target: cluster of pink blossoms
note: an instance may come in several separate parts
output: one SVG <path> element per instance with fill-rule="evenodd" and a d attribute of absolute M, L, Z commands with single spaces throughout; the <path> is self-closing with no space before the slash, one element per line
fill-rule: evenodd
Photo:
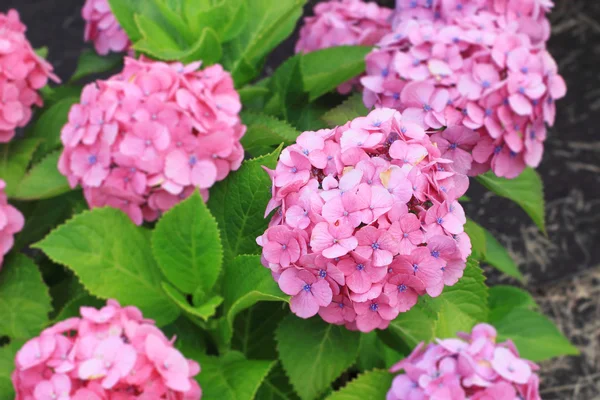
<path fill-rule="evenodd" d="M 70 318 L 44 330 L 39 337 L 29 340 L 16 354 L 16 370 L 11 374 L 17 400 L 127 400 L 134 399 L 197 400 L 201 398 L 201 389 L 193 377 L 200 372 L 199 364 L 184 357 L 155 325 L 152 320 L 144 319 L 140 310 L 133 306 L 121 307 L 115 300 L 108 300 L 107 305 L 99 310 L 91 307 L 80 307 L 81 318 Z"/>
<path fill-rule="evenodd" d="M 18 12 L 10 9 L 7 14 L 0 13 L 0 142 L 9 142 L 15 135 L 15 130 L 26 125 L 32 119 L 32 106 L 43 106 L 43 100 L 37 91 L 47 84 L 49 78 L 60 81 L 52 72 L 52 66 L 36 54 L 25 35 L 26 27 L 20 20 Z"/>
<path fill-rule="evenodd" d="M 463 227 L 465 220 L 464 212 L 457 200 L 468 188 L 468 176 L 455 171 L 451 160 L 442 158 L 440 149 L 432 143 L 422 127 L 407 120 L 398 111 L 383 108 L 372 111 L 368 116 L 357 118 L 340 127 L 301 134 L 295 144 L 283 150 L 276 169 L 268 171 L 273 181 L 273 195 L 265 214 L 277 209 L 267 231 L 256 240 L 263 248 L 262 257 L 264 265 L 269 268 L 282 291 L 291 296 L 291 310 L 300 317 L 309 318 L 318 313 L 325 321 L 365 332 L 378 328 L 383 329 L 401 312 L 407 312 L 417 301 L 419 295 L 439 296 L 445 285 L 454 285 L 462 275 L 471 246 Z"/>
<path fill-rule="evenodd" d="M 382 37 L 390 32 L 391 24 L 392 10 L 388 8 L 379 6 L 373 2 L 366 3 L 361 0 L 332 0 L 316 4 L 314 8 L 314 16 L 304 18 L 304 24 L 300 31 L 298 40 L 294 51 L 306 53 L 335 46 L 350 45 L 360 45 L 371 46 L 377 44 Z M 355 78 L 339 86 L 337 90 L 341 93 L 349 93 L 354 86 L 360 86 L 359 78 Z"/>
<path fill-rule="evenodd" d="M 82 16 L 86 22 L 84 36 L 84 41 L 93 41 L 97 54 L 106 55 L 110 52 L 122 52 L 128 50 L 131 44 L 126 33 L 117 21 L 110 8 L 108 0 L 87 0 L 82 10 Z"/>
<path fill-rule="evenodd" d="M 99 81 L 85 87 L 81 96 L 81 103 L 73 106 L 61 134 L 64 150 L 59 161 L 59 170 L 67 177 L 72 187 L 82 184 L 87 201 L 91 207 L 113 206 L 122 209 L 137 225 L 145 220 L 153 220 L 198 188 L 206 201 L 209 189 L 216 181 L 224 179 L 230 171 L 238 169 L 244 157 L 244 152 L 240 142 L 246 127 L 241 124 L 239 113 L 241 105 L 238 93 L 234 89 L 232 77 L 218 64 L 197 72 L 200 62 L 185 66 L 178 63 L 171 64 L 126 58 L 123 72 L 104 81 Z"/>
<path fill-rule="evenodd" d="M 362 79 L 364 104 L 393 108 L 403 111 L 408 108 L 421 108 L 426 113 L 419 113 L 417 122 L 431 134 L 446 126 L 463 126 L 476 132 L 463 137 L 449 137 L 447 131 L 438 132 L 432 139 L 443 150 L 444 156 L 463 158 L 470 174 L 475 175 L 491 169 L 496 175 L 511 178 L 516 177 L 527 166 L 535 167 L 540 163 L 546 132 L 545 123 L 553 125 L 555 117 L 555 101 L 566 94 L 565 82 L 557 71 L 557 65 L 544 46 L 549 34 L 549 24 L 545 14 L 553 4 L 547 0 L 479 0 L 471 1 L 449 0 L 399 0 L 395 29 L 379 42 L 378 48 L 367 56 L 367 76 Z"/>
<path fill-rule="evenodd" d="M 539 377 L 533 372 L 539 369 L 537 365 L 527 360 L 521 359 L 515 346 L 510 340 L 504 343 L 496 344 L 496 331 L 491 325 L 480 324 L 474 327 L 471 334 L 459 333 L 459 338 L 438 340 L 436 344 L 429 344 L 426 348 L 422 342 L 409 356 L 392 367 L 391 372 L 402 370 L 406 373 L 395 377 L 386 399 L 391 400 L 435 399 L 456 400 L 468 399 L 473 400 L 540 400 L 539 389 Z"/>
<path fill-rule="evenodd" d="M 22 230 L 24 225 L 24 218 L 20 211 L 8 203 L 6 194 L 4 192 L 6 185 L 5 181 L 0 179 L 0 268 L 2 267 L 4 255 L 8 253 L 14 244 L 14 235 Z"/>

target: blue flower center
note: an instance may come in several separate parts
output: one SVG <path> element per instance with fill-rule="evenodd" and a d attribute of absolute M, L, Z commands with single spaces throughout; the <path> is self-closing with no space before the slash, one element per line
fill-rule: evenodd
<path fill-rule="evenodd" d="M 457 143 L 451 143 L 449 147 L 452 150 L 454 150 L 458 147 Z"/>
<path fill-rule="evenodd" d="M 491 84 L 489 81 L 485 80 L 482 83 L 482 87 L 485 89 L 490 88 Z"/>
<path fill-rule="evenodd" d="M 376 242 L 371 245 L 371 246 L 373 250 L 376 250 L 380 248 L 380 245 Z"/>
<path fill-rule="evenodd" d="M 398 285 L 398 291 L 402 293 L 406 291 L 407 289 L 406 285 L 405 284 L 402 284 Z"/>
<path fill-rule="evenodd" d="M 298 171 L 296 167 L 292 167 L 290 171 L 293 173 L 297 173 L 297 171 Z"/>
<path fill-rule="evenodd" d="M 425 104 L 423 106 L 424 111 L 428 112 L 432 110 L 433 109 L 429 106 L 431 105 Z"/>
<path fill-rule="evenodd" d="M 325 270 L 321 269 L 319 269 L 318 274 L 319 277 L 324 279 L 327 275 L 327 272 Z"/>
<path fill-rule="evenodd" d="M 303 286 L 303 290 L 307 292 L 309 292 L 311 290 L 311 286 L 310 284 L 306 284 Z"/>
<path fill-rule="evenodd" d="M 416 275 L 417 271 L 418 273 L 419 265 L 415 263 L 412 265 L 414 274 Z"/>
<path fill-rule="evenodd" d="M 364 264 L 357 264 L 356 267 L 357 270 L 360 271 L 364 270 L 365 266 L 364 268 Z"/>
<path fill-rule="evenodd" d="M 191 155 L 188 162 L 190 166 L 194 166 L 197 162 L 197 157 L 195 155 Z"/>
<path fill-rule="evenodd" d="M 389 70 L 388 68 L 384 68 L 381 72 L 382 77 L 386 78 L 389 74 Z"/>
<path fill-rule="evenodd" d="M 92 165 L 96 164 L 97 160 L 97 156 L 95 155 L 89 155 L 88 158 L 88 162 L 91 166 Z"/>
<path fill-rule="evenodd" d="M 529 70 L 528 71 L 528 67 L 524 66 L 525 67 L 521 67 L 520 71 L 524 74 L 527 74 Z"/>
<path fill-rule="evenodd" d="M 381 121 L 374 121 L 373 123 L 372 121 L 372 126 L 375 127 L 380 127 L 382 123 Z"/>
<path fill-rule="evenodd" d="M 440 254 L 438 250 L 435 250 L 431 252 L 432 257 L 437 258 L 441 257 L 440 256 Z"/>
<path fill-rule="evenodd" d="M 437 218 L 436 222 L 441 225 L 443 223 L 443 219 L 440 217 L 438 218 Z"/>
<path fill-rule="evenodd" d="M 403 237 L 406 238 L 410 237 L 409 236 L 409 233 L 405 233 L 407 232 L 403 233 Z"/>
<path fill-rule="evenodd" d="M 394 100 L 399 100 L 400 96 L 400 94 L 398 93 L 393 93 L 392 97 L 393 97 Z"/>
<path fill-rule="evenodd" d="M 500 144 L 498 147 L 497 145 L 494 149 L 494 154 L 499 154 L 501 152 L 502 148 L 502 147 Z"/>
<path fill-rule="evenodd" d="M 369 308 L 370 308 L 371 311 L 376 312 L 378 309 L 378 304 L 376 303 L 372 303 Z"/>
<path fill-rule="evenodd" d="M 283 250 L 286 250 L 287 248 L 287 244 L 283 244 L 282 247 Z"/>
<path fill-rule="evenodd" d="M 491 108 L 487 108 L 485 111 L 485 115 L 489 117 L 490 116 L 493 114 L 493 110 Z"/>

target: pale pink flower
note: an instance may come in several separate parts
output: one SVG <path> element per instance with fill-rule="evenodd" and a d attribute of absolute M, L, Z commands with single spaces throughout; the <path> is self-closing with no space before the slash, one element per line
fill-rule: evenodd
<path fill-rule="evenodd" d="M 305 270 L 298 270 L 295 268 L 289 268 L 284 271 L 279 278 L 278 282 L 281 289 L 284 293 L 293 296 L 290 302 L 290 309 L 297 315 L 302 318 L 309 318 L 317 314 L 319 308 L 328 306 L 332 300 L 332 292 L 328 283 L 323 280 L 319 280 L 311 273 Z"/>
<path fill-rule="evenodd" d="M 131 44 L 125 32 L 112 13 L 108 0 L 87 0 L 82 10 L 82 16 L 86 23 L 84 36 L 86 41 L 93 41 L 96 51 L 102 55 L 106 55 L 110 52 L 121 52 L 127 50 Z"/>

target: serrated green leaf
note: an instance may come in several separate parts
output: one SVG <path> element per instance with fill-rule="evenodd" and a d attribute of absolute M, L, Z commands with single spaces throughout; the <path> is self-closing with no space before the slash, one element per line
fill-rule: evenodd
<path fill-rule="evenodd" d="M 70 187 L 66 177 L 59 172 L 57 166 L 61 151 L 56 151 L 50 154 L 37 164 L 32 166 L 19 183 L 15 193 L 11 196 L 19 200 L 38 200 L 51 198 L 65 193 L 69 191 Z"/>
<path fill-rule="evenodd" d="M 447 286 L 441 295 L 435 298 L 427 299 L 426 304 L 438 313 L 438 321 L 434 332 L 436 338 L 442 338 L 455 337 L 458 331 L 470 331 L 473 326 L 479 322 L 486 321 L 488 317 L 488 289 L 485 283 L 485 278 L 482 271 L 475 259 L 469 258 L 463 276 L 457 283 L 452 286 Z"/>
<path fill-rule="evenodd" d="M 263 217 L 267 204 L 271 197 L 271 181 L 267 173 L 263 170 L 263 166 L 274 169 L 281 149 L 277 150 L 267 155 L 244 162 L 238 171 L 232 174 L 226 179 L 216 184 L 211 190 L 208 206 L 211 212 L 216 219 L 220 230 L 225 262 L 229 262 L 236 256 L 242 254 L 256 254 L 261 250 L 256 243 L 256 237 L 263 234 L 268 225 L 268 221 Z"/>
<path fill-rule="evenodd" d="M 324 392 L 329 386 L 340 374 L 354 363 L 357 357 L 360 340 L 359 332 L 348 331 L 345 327 L 329 324 L 318 318 L 313 318 L 304 320 L 289 314 L 281 323 L 276 332 L 277 347 L 282 365 L 293 386 L 302 399 L 313 399 Z"/>
<path fill-rule="evenodd" d="M 153 3 L 147 0 L 108 0 L 112 12 L 121 26 L 125 31 L 131 42 L 135 42 L 141 39 L 142 35 L 139 30 L 135 21 L 134 16 L 136 14 L 141 14 L 149 16 L 148 11 L 157 11 L 145 7 L 154 7 Z"/>
<path fill-rule="evenodd" d="M 67 123 L 69 111 L 73 105 L 79 102 L 79 97 L 70 95 L 61 99 L 44 110 L 35 123 L 31 127 L 27 129 L 27 137 L 31 139 L 39 139 L 39 147 L 35 154 L 35 159 L 40 159 L 48 154 L 47 153 L 61 147 L 61 141 L 60 137 L 63 126 Z"/>
<path fill-rule="evenodd" d="M 325 113 L 321 118 L 330 128 L 343 125 L 348 122 L 358 117 L 365 116 L 368 114 L 369 110 L 364 105 L 361 93 L 354 93 L 340 104 Z"/>
<path fill-rule="evenodd" d="M 517 177 L 513 179 L 500 178 L 489 172 L 478 176 L 477 180 L 483 185 L 491 191 L 500 196 L 511 200 L 518 204 L 531 218 L 543 233 L 546 234 L 545 219 L 545 206 L 542 180 L 538 173 L 533 169 L 528 167 Z"/>
<path fill-rule="evenodd" d="M 537 362 L 563 355 L 578 355 L 580 352 L 557 328 L 548 318 L 540 314 L 525 308 L 515 308 L 501 319 L 495 322 L 494 325 L 498 332 L 498 340 L 501 341 L 511 339 L 516 345 L 520 353 L 520 356 L 531 361 Z"/>
<path fill-rule="evenodd" d="M 48 322 L 48 315 L 51 310 L 51 299 L 47 288 L 37 267 L 31 259 L 21 254 L 16 254 L 9 257 L 4 264 L 0 273 L 0 330 L 0 336 L 8 336 L 12 338 L 22 338 L 27 339 L 38 334 Z"/>
<path fill-rule="evenodd" d="M 102 56 L 89 49 L 84 49 L 79 58 L 77 66 L 75 71 L 71 77 L 70 81 L 73 82 L 92 75 L 110 71 L 118 66 L 123 60 L 123 56 L 119 54 L 114 54 L 114 53 Z"/>
<path fill-rule="evenodd" d="M 424 297 L 407 312 L 399 314 L 397 318 L 390 322 L 389 327 L 384 331 L 378 331 L 379 336 L 383 338 L 386 344 L 392 348 L 403 353 L 409 353 L 415 346 L 421 342 L 431 342 L 435 337 L 438 317 L 437 313 L 427 306 Z"/>
<path fill-rule="evenodd" d="M 33 247 L 41 249 L 53 261 L 64 265 L 71 269 L 90 293 L 101 298 L 114 298 L 127 305 L 137 305 L 146 317 L 155 319 L 158 325 L 165 325 L 178 317 L 179 310 L 162 290 L 161 283 L 164 278 L 152 255 L 149 239 L 149 232 L 140 227 L 135 226 L 122 211 L 111 208 L 99 208 L 84 212 L 57 228 Z"/>
<path fill-rule="evenodd" d="M 241 255 L 225 265 L 225 273 L 223 281 L 222 292 L 224 299 L 224 316 L 219 325 L 221 338 L 224 343 L 229 343 L 232 336 L 232 329 L 235 317 L 239 313 L 260 301 L 282 301 L 287 302 L 290 298 L 281 291 L 268 270 L 264 268 L 260 262 L 260 256 L 256 255 Z"/>
<path fill-rule="evenodd" d="M 234 39 L 224 45 L 224 67 L 231 72 L 237 87 L 242 86 L 257 76 L 265 58 L 276 46 L 293 32 L 296 22 L 302 14 L 302 8 L 307 0 L 290 0 L 286 1 L 276 0 L 244 0 L 247 6 L 247 23 Z"/>
<path fill-rule="evenodd" d="M 386 395 L 390 388 L 394 377 L 392 374 L 384 370 L 374 370 L 362 374 L 348 383 L 347 385 L 326 398 L 326 400 L 350 400 L 385 399 Z"/>
<path fill-rule="evenodd" d="M 486 250 L 486 240 L 485 231 L 483 227 L 472 220 L 468 218 L 464 226 L 465 231 L 469 237 L 471 243 L 472 249 L 472 257 L 478 260 L 482 260 L 485 258 Z"/>
<path fill-rule="evenodd" d="M 270 361 L 246 360 L 241 353 L 235 352 L 230 352 L 221 357 L 204 357 L 200 360 L 202 368 L 202 372 L 196 377 L 202 389 L 204 398 L 208 399 L 231 400 L 252 400 L 264 380 L 275 363 L 276 362 Z"/>
<path fill-rule="evenodd" d="M 17 189 L 19 183 L 23 178 L 30 163 L 34 153 L 40 142 L 38 139 L 19 139 L 0 145 L 0 179 L 4 180 L 6 184 L 5 192 L 10 198 L 14 195 Z"/>
<path fill-rule="evenodd" d="M 223 252 L 216 220 L 211 214 L 196 190 L 194 194 L 171 209 L 159 220 L 152 234 L 152 251 L 163 273 L 176 288 L 187 294 L 191 294 L 200 286 L 204 292 L 210 292 L 219 276 L 223 259 Z"/>
<path fill-rule="evenodd" d="M 232 342 L 232 349 L 240 351 L 249 359 L 259 359 L 270 360 L 277 359 L 276 345 L 274 335 L 274 333 L 280 321 L 289 313 L 289 309 L 284 303 L 274 302 L 260 302 L 238 314 L 234 322 Z"/>
<path fill-rule="evenodd" d="M 247 130 L 241 141 L 245 151 L 252 156 L 256 157 L 271 152 L 282 143 L 286 146 L 294 143 L 297 137 L 301 133 L 286 122 L 268 115 L 250 112 L 242 112 L 242 122 L 247 125 Z"/>
<path fill-rule="evenodd" d="M 259 400 L 299 400 L 298 396 L 295 392 L 283 370 L 280 363 L 279 363 L 273 367 L 267 377 L 263 382 L 257 393 L 255 398 Z"/>
<path fill-rule="evenodd" d="M 210 27 L 218 34 L 221 42 L 226 42 L 231 40 L 237 36 L 244 28 L 247 21 L 247 6 L 245 0 L 220 0 L 215 4 L 208 6 L 199 4 L 197 1 L 187 1 L 185 4 L 185 13 L 189 26 L 198 35 L 203 27 Z"/>
<path fill-rule="evenodd" d="M 223 302 L 223 298 L 220 296 L 214 296 L 208 299 L 202 304 L 198 306 L 194 306 L 188 303 L 183 293 L 179 292 L 175 287 L 163 281 L 162 286 L 164 291 L 171 299 L 177 305 L 185 312 L 206 321 L 215 314 L 218 306 Z"/>
<path fill-rule="evenodd" d="M 493 266 L 504 273 L 517 279 L 523 281 L 524 279 L 515 262 L 508 252 L 489 231 L 483 228 L 486 242 L 486 252 L 483 260 L 488 264 Z"/>
<path fill-rule="evenodd" d="M 15 368 L 15 358 L 18 351 L 26 341 L 24 340 L 12 340 L 10 343 L 0 347 L 0 398 L 9 399 L 15 399 L 15 393 L 11 379 L 11 375 Z"/>
<path fill-rule="evenodd" d="M 536 310 L 538 307 L 534 299 L 528 292 L 513 286 L 501 285 L 490 287 L 489 292 L 489 303 L 490 311 L 488 320 L 492 323 L 503 318 L 514 309 L 518 308 L 522 308 L 530 310 Z"/>
<path fill-rule="evenodd" d="M 309 100 L 312 101 L 326 93 L 335 89 L 336 87 L 354 77 L 360 75 L 365 69 L 365 56 L 371 51 L 372 47 L 362 46 L 337 46 L 315 51 L 302 55 L 301 60 L 301 67 L 303 84 L 305 92 L 309 93 Z"/>

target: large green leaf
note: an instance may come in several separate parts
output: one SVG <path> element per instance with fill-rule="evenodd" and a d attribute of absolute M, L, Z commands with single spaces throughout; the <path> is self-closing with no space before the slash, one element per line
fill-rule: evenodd
<path fill-rule="evenodd" d="M 268 302 L 264 301 L 258 303 L 239 313 L 235 319 L 233 333 L 232 344 L 232 348 L 241 352 L 249 359 L 260 359 L 271 360 L 277 358 L 276 346 L 274 333 L 280 321 L 289 313 L 289 309 L 285 303 L 277 302 Z"/>
<path fill-rule="evenodd" d="M 274 361 L 251 360 L 246 360 L 241 353 L 235 352 L 230 352 L 221 357 L 204 357 L 199 360 L 203 371 L 196 377 L 203 391 L 203 398 L 209 399 L 230 400 L 252 400 L 264 380 L 275 363 Z"/>
<path fill-rule="evenodd" d="M 23 178 L 30 163 L 34 153 L 40 142 L 38 139 L 19 139 L 0 145 L 0 178 L 6 182 L 6 187 L 5 192 L 9 197 L 13 196 L 17 189 L 18 185 Z"/>
<path fill-rule="evenodd" d="M 231 72 L 237 87 L 244 85 L 258 75 L 264 59 L 276 46 L 293 32 L 296 22 L 302 13 L 302 8 L 307 0 L 245 0 L 247 7 L 247 22 L 241 32 L 231 41 L 224 46 L 224 66 Z"/>
<path fill-rule="evenodd" d="M 336 88 L 336 87 L 350 79 L 359 75 L 365 70 L 365 62 L 364 58 L 371 49 L 371 47 L 361 46 L 336 46 L 304 54 L 301 58 L 301 67 L 304 89 L 309 95 L 311 101 Z"/>
<path fill-rule="evenodd" d="M 127 216 L 119 210 L 111 208 L 98 208 L 78 215 L 53 231 L 44 239 L 34 246 L 45 252 L 51 260 L 64 265 L 73 270 L 90 293 L 101 298 L 115 298 L 124 304 L 136 305 L 144 312 L 145 316 L 156 320 L 159 325 L 167 324 L 177 318 L 180 310 L 161 289 L 162 274 L 152 255 L 148 232 L 142 228 L 135 226 Z"/>
<path fill-rule="evenodd" d="M 107 55 L 101 56 L 89 49 L 85 49 L 80 55 L 76 69 L 71 77 L 70 81 L 73 82 L 89 76 L 109 71 L 117 67 L 123 60 L 122 55 L 113 53 Z"/>
<path fill-rule="evenodd" d="M 40 143 L 35 155 L 36 160 L 46 156 L 51 151 L 55 150 L 60 147 L 61 143 L 60 137 L 63 126 L 67 123 L 69 111 L 74 104 L 79 103 L 79 97 L 70 94 L 66 97 L 61 99 L 50 106 L 43 111 L 37 121 L 27 129 L 27 138 L 32 138 L 39 139 Z"/>
<path fill-rule="evenodd" d="M 60 151 L 55 151 L 47 156 L 37 164 L 32 166 L 19 183 L 12 197 L 21 200 L 37 200 L 51 198 L 65 193 L 69 191 L 70 187 L 66 177 L 59 172 L 57 166 L 60 155 Z"/>
<path fill-rule="evenodd" d="M 282 143 L 286 146 L 294 143 L 300 132 L 284 121 L 268 115 L 250 112 L 242 112 L 242 122 L 247 125 L 247 130 L 241 141 L 245 151 L 252 156 L 256 157 L 271 152 Z"/>
<path fill-rule="evenodd" d="M 221 334 L 224 343 L 228 343 L 232 335 L 232 328 L 235 317 L 238 313 L 250 307 L 260 301 L 281 301 L 288 302 L 289 296 L 285 295 L 271 276 L 270 271 L 263 267 L 260 262 L 260 256 L 256 255 L 240 255 L 225 266 L 225 271 L 222 288 L 222 294 L 224 298 L 224 317 L 220 324 Z"/>
<path fill-rule="evenodd" d="M 579 351 L 557 328 L 550 320 L 543 315 L 527 309 L 519 307 L 514 309 L 499 320 L 494 322 L 494 325 L 497 329 L 500 341 L 510 339 L 515 343 L 522 357 L 529 360 L 536 362 L 563 355 L 578 355 Z"/>
<path fill-rule="evenodd" d="M 533 169 L 528 167 L 517 177 L 513 179 L 508 179 L 497 177 L 491 172 L 477 176 L 478 181 L 491 191 L 500 196 L 510 199 L 522 207 L 525 212 L 529 215 L 542 232 L 546 233 L 545 220 L 545 206 L 542 180 L 538 173 Z"/>
<path fill-rule="evenodd" d="M 152 236 L 152 248 L 154 256 L 167 279 L 177 288 L 185 293 L 191 294 L 200 286 L 204 292 L 209 292 L 213 287 L 221 270 L 223 254 L 217 223 L 211 214 L 197 191 L 194 194 L 168 211 L 157 224 Z"/>
<path fill-rule="evenodd" d="M 27 339 L 38 334 L 48 322 L 48 314 L 51 310 L 51 299 L 47 288 L 37 267 L 31 259 L 21 254 L 10 256 L 5 262 L 0 273 L 0 330 L 0 336 L 8 336 L 12 338 L 22 338 Z"/>
<path fill-rule="evenodd" d="M 486 252 L 486 240 L 485 231 L 483 227 L 472 220 L 468 218 L 463 228 L 469 237 L 471 243 L 472 249 L 472 257 L 478 260 L 483 260 L 485 256 Z"/>
<path fill-rule="evenodd" d="M 221 0 L 212 5 L 207 7 L 196 0 L 186 0 L 184 3 L 184 14 L 192 31 L 196 34 L 199 34 L 203 27 L 210 27 L 218 34 L 221 42 L 226 42 L 231 40 L 237 36 L 244 28 L 247 21 L 247 3 L 243 0 Z"/>
<path fill-rule="evenodd" d="M 160 11 L 156 6 L 153 0 L 108 0 L 112 13 L 114 14 L 120 25 L 125 31 L 132 42 L 136 42 L 142 38 L 142 35 L 135 21 L 135 14 L 140 14 L 146 16 L 144 17 L 152 18 L 157 15 Z"/>
<path fill-rule="evenodd" d="M 538 308 L 537 304 L 531 295 L 527 292 L 514 286 L 502 285 L 499 285 L 489 288 L 489 306 L 490 310 L 488 319 L 491 323 L 500 320 L 513 310 L 517 308 L 522 308 L 530 310 L 534 310 Z"/>
<path fill-rule="evenodd" d="M 239 170 L 231 175 L 226 179 L 216 184 L 211 190 L 208 206 L 218 223 L 224 251 L 225 262 L 229 262 L 236 256 L 242 254 L 256 254 L 261 250 L 256 243 L 256 238 L 263 234 L 268 225 L 268 221 L 263 217 L 267 204 L 271 197 L 271 181 L 267 173 L 263 170 L 263 166 L 274 169 L 279 155 L 279 149 L 270 154 L 244 162 Z"/>
<path fill-rule="evenodd" d="M 301 53 L 289 58 L 282 64 L 277 69 L 273 74 L 270 80 L 269 85 L 272 92 L 276 94 L 268 105 L 268 112 L 283 116 L 288 121 L 297 126 L 296 122 L 300 119 L 303 109 L 309 102 L 308 96 L 305 91 L 302 79 L 301 62 Z"/>
<path fill-rule="evenodd" d="M 319 318 L 315 318 L 304 320 L 289 314 L 281 323 L 276 333 L 277 346 L 280 358 L 285 371 L 296 391 L 302 399 L 314 399 L 325 391 L 329 386 L 340 374 L 354 363 L 357 357 L 360 340 L 359 332 L 348 331 L 345 327 L 326 323 Z"/>
<path fill-rule="evenodd" d="M 407 312 L 399 314 L 397 318 L 390 322 L 389 327 L 384 331 L 378 331 L 380 337 L 385 340 L 386 344 L 396 350 L 404 353 L 408 353 L 418 344 L 423 341 L 428 342 L 432 341 L 435 337 L 438 317 L 437 313 L 431 309 L 426 303 L 425 299 L 423 298 Z"/>
<path fill-rule="evenodd" d="M 15 368 L 15 361 L 16 354 L 20 348 L 24 344 L 24 340 L 14 340 L 0 348 L 0 398 L 7 399 L 15 399 L 15 393 L 11 379 L 11 375 Z"/>
<path fill-rule="evenodd" d="M 369 110 L 364 105 L 361 93 L 355 93 L 352 95 L 339 105 L 326 112 L 321 118 L 330 128 L 343 125 L 348 122 L 358 117 L 365 116 L 368 114 Z"/>
<path fill-rule="evenodd" d="M 442 338 L 455 337 L 458 331 L 470 331 L 473 326 L 479 322 L 486 321 L 488 317 L 488 289 L 485 283 L 485 278 L 481 269 L 476 261 L 470 258 L 467 262 L 463 277 L 453 286 L 446 287 L 441 295 L 435 298 L 426 299 L 426 304 L 438 313 L 438 321 L 434 333 L 437 338 Z"/>
<path fill-rule="evenodd" d="M 179 292 L 175 287 L 163 281 L 162 286 L 164 291 L 171 299 L 175 303 L 186 313 L 195 317 L 198 317 L 205 321 L 206 321 L 215 314 L 218 306 L 223 302 L 223 298 L 217 295 L 207 299 L 202 304 L 196 305 L 190 305 L 183 293 Z"/>
<path fill-rule="evenodd" d="M 338 391 L 327 397 L 326 400 L 350 400 L 385 399 L 387 393 L 391 386 L 392 382 L 394 376 L 387 371 L 381 370 L 373 370 L 360 375 Z"/>

